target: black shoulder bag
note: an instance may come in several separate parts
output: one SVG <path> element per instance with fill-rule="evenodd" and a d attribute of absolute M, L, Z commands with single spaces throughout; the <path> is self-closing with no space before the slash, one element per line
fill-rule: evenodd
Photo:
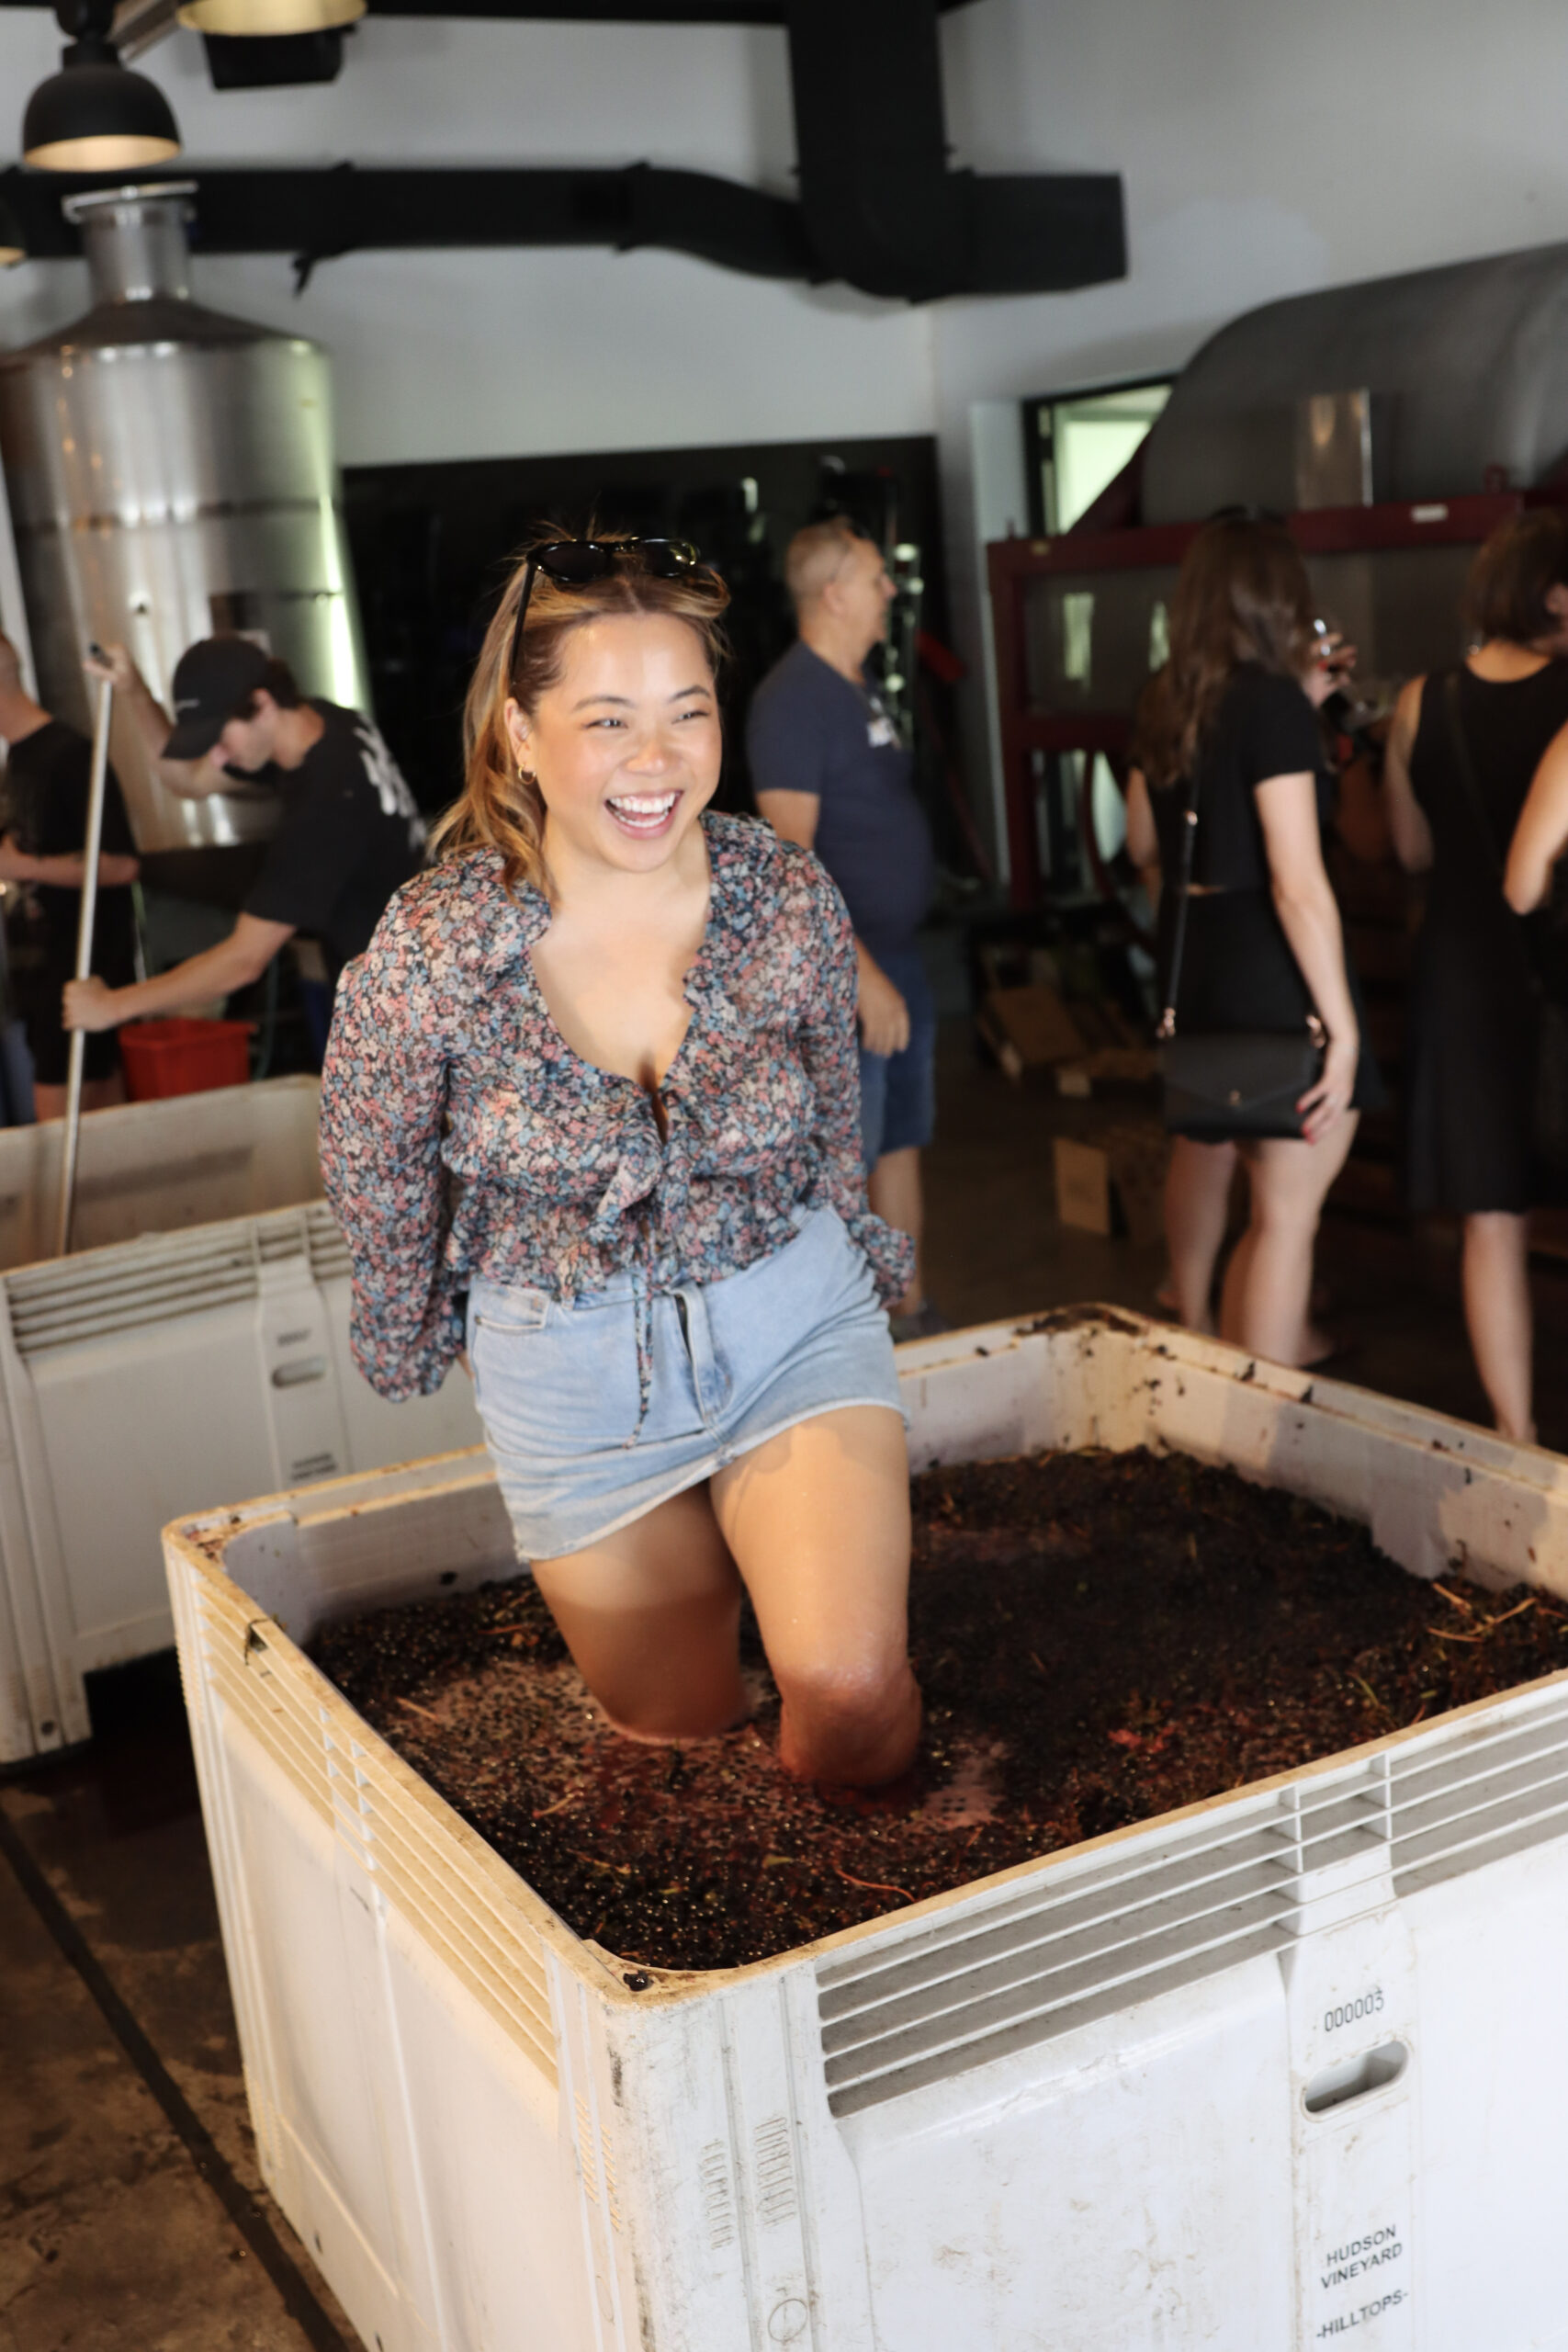
<path fill-rule="evenodd" d="M 1239 1137 L 1302 1137 L 1304 1124 L 1295 1105 L 1322 1075 L 1326 1041 L 1322 1023 L 1314 1013 L 1300 1033 L 1242 1030 L 1178 1035 L 1176 1014 L 1190 899 L 1198 815 L 1198 778 L 1194 772 L 1183 812 L 1183 843 L 1168 997 L 1157 1034 L 1166 1128 L 1202 1141 Z"/>
<path fill-rule="evenodd" d="M 1543 907 L 1518 920 L 1529 973 L 1530 1017 L 1534 1020 L 1535 1073 L 1532 1105 L 1532 1139 L 1538 1158 L 1553 1172 L 1568 1170 L 1568 931 L 1562 904 L 1553 890 Z M 1450 670 L 1443 681 L 1444 717 L 1456 766 L 1501 896 L 1506 871 L 1461 718 L 1459 672 Z"/>

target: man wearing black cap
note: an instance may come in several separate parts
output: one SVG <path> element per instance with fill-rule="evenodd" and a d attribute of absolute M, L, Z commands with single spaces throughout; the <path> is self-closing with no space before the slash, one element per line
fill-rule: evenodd
<path fill-rule="evenodd" d="M 214 947 L 142 982 L 113 989 L 96 978 L 65 988 L 65 1027 L 96 1031 L 227 995 L 258 979 L 287 940 L 300 932 L 319 941 L 333 983 L 344 963 L 363 951 L 389 897 L 420 865 L 425 831 L 406 784 L 374 723 L 355 711 L 300 695 L 288 668 L 248 638 L 220 635 L 190 647 L 175 670 L 173 724 L 122 648 L 110 648 L 103 669 L 125 701 L 167 786 L 186 797 L 230 790 L 232 775 L 276 787 L 282 804 L 277 829 L 234 930 Z"/>

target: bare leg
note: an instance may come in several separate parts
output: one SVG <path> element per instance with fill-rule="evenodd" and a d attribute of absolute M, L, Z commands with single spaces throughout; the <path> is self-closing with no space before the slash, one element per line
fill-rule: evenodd
<path fill-rule="evenodd" d="M 910 1147 L 884 1154 L 872 1168 L 868 1179 L 869 1204 L 874 1215 L 914 1239 L 916 1246 L 915 1268 L 906 1293 L 888 1311 L 894 1315 L 914 1314 L 925 1302 L 921 1246 L 923 1230 L 923 1207 L 919 1148 Z"/>
<path fill-rule="evenodd" d="M 1235 1326 L 1238 1305 L 1246 1291 L 1247 1278 L 1256 1239 L 1256 1230 L 1250 1223 L 1238 1240 L 1227 1264 L 1222 1295 L 1219 1330 L 1222 1337 L 1235 1344 L 1244 1344 L 1238 1337 Z"/>
<path fill-rule="evenodd" d="M 789 1430 L 718 1474 L 711 1483 L 714 1511 L 753 1600 L 769 1661 L 784 1702 L 779 1754 L 785 1769 L 805 1778 L 870 1786 L 896 1778 L 912 1761 L 920 1728 L 920 1698 L 907 1657 L 907 1603 L 910 1539 L 908 1457 L 901 1420 L 888 1407 L 852 1407 L 831 1411 Z"/>
<path fill-rule="evenodd" d="M 678 1496 L 591 1548 L 535 1566 L 536 1578 L 583 1679 L 617 1729 L 634 1737 L 655 1740 L 693 1739 L 719 1733 L 744 1716 L 747 1703 L 737 1660 L 741 1584 L 703 1486 Z"/>
<path fill-rule="evenodd" d="M 1227 1270 L 1222 1308 L 1222 1331 L 1227 1339 L 1258 1355 L 1280 1363 L 1295 1364 L 1301 1352 L 1311 1297 L 1313 1250 L 1324 1197 L 1348 1154 L 1359 1120 L 1350 1113 L 1315 1143 L 1282 1138 L 1259 1139 L 1242 1146 L 1252 1196 L 1249 1227 Z"/>
<path fill-rule="evenodd" d="M 1463 1227 L 1462 1283 L 1466 1325 L 1476 1365 L 1500 1432 L 1517 1442 L 1534 1442 L 1536 1431 L 1532 1413 L 1532 1311 L 1528 1272 L 1528 1223 L 1525 1216 L 1489 1212 L 1467 1216 Z"/>
<path fill-rule="evenodd" d="M 1338 1344 L 1333 1337 L 1312 1320 L 1310 1311 L 1295 1350 L 1289 1357 L 1281 1359 L 1299 1368 L 1308 1368 L 1337 1353 Z M 1244 1294 L 1256 1236 L 1250 1226 L 1238 1241 L 1227 1270 L 1225 1296 L 1238 1298 Z M 1230 1339 L 1232 1333 L 1227 1329 L 1223 1335 Z"/>
<path fill-rule="evenodd" d="M 118 1071 L 108 1078 L 85 1081 L 82 1091 L 82 1108 L 84 1113 L 119 1105 L 127 1100 L 123 1074 Z M 68 1104 L 68 1088 L 63 1085 L 34 1084 L 34 1117 L 39 1124 L 66 1117 Z"/>
<path fill-rule="evenodd" d="M 1173 1142 L 1165 1192 L 1165 1226 L 1177 1311 L 1185 1327 L 1201 1332 L 1213 1331 L 1212 1299 L 1214 1272 L 1226 1227 L 1230 1191 L 1237 1159 L 1235 1143 L 1205 1144 L 1178 1136 Z"/>

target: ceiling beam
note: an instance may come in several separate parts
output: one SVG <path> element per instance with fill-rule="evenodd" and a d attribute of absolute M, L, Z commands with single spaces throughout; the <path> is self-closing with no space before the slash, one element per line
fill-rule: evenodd
<path fill-rule="evenodd" d="M 925 300 L 957 294 L 1055 291 L 1107 281 L 1126 274 L 1122 184 L 1117 175 L 982 175 L 951 167 L 945 119 L 938 0 L 789 0 L 789 45 L 800 191 L 807 234 L 828 275 L 889 299 Z"/>
<path fill-rule="evenodd" d="M 844 274 L 844 256 L 820 249 L 801 204 L 711 175 L 638 164 L 622 168 L 364 168 L 344 164 L 318 169 L 180 167 L 136 175 L 140 185 L 172 176 L 197 181 L 193 243 L 198 254 L 290 254 L 304 282 L 318 263 L 361 250 L 558 247 L 658 248 L 678 252 L 748 275 L 816 284 Z M 1123 269 L 1121 183 L 1115 175 L 1048 175 L 1036 180 L 984 179 L 956 175 L 964 209 L 966 291 L 1056 290 L 1102 281 Z M 15 165 L 0 173 L 0 192 L 19 222 L 28 254 L 37 259 L 68 258 L 80 251 L 79 235 L 60 209 L 63 196 L 125 178 L 33 172 Z M 886 257 L 874 253 L 865 266 L 879 281 L 864 289 L 918 301 L 952 288 L 911 258 L 906 282 L 886 285 Z M 971 219 L 967 207 L 995 207 Z"/>
<path fill-rule="evenodd" d="M 139 186 L 168 178 L 197 181 L 192 243 L 197 253 L 293 254 L 303 279 L 319 262 L 363 250 L 574 246 L 673 250 L 746 274 L 797 281 L 821 277 L 796 203 L 714 175 L 640 165 L 612 168 L 364 168 L 344 164 L 321 169 L 196 167 L 135 175 Z M 16 166 L 0 173 L 0 190 L 20 223 L 31 258 L 66 258 L 81 251 L 79 234 L 62 216 L 62 197 L 115 183 L 125 176 L 34 173 Z"/>

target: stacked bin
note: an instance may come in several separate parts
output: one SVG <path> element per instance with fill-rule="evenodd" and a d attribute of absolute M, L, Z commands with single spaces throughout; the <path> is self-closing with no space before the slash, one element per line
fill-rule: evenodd
<path fill-rule="evenodd" d="M 331 1617 L 513 1574 L 504 1513 L 480 1459 L 459 1457 L 285 1496 L 168 1530 L 166 1556 L 254 2120 L 268 2180 L 355 2322 L 378 2352 L 600 2352 L 942 2351 L 966 2345 L 1093 2352 L 1300 2352 L 1348 2339 L 1370 2352 L 1520 2352 L 1565 2341 L 1556 2245 L 1568 2102 L 1568 1677 L 1556 1677 L 1348 1754 L 1030 1864 L 766 1962 L 710 1974 L 641 1970 L 573 1934 L 310 1667 L 299 1645 Z M 1568 1590 L 1568 1464 L 1435 1416 L 1268 1366 L 1124 1315 L 1088 1311 L 935 1340 L 900 1351 L 915 1466 L 1053 1445 L 1172 1445 L 1359 1518 L 1407 1569 Z"/>
<path fill-rule="evenodd" d="M 75 1253 L 51 1259 L 61 1144 L 59 1125 L 0 1131 L 0 1765 L 88 1736 L 85 1675 L 166 1646 L 173 1638 L 158 1532 L 172 1512 L 263 1485 L 297 1485 L 478 1438 L 467 1375 L 456 1372 L 438 1396 L 395 1408 L 377 1397 L 354 1369 L 348 1351 L 349 1266 L 345 1246 L 319 1192 L 316 1080 L 299 1077 L 96 1113 L 82 1123 Z"/>

